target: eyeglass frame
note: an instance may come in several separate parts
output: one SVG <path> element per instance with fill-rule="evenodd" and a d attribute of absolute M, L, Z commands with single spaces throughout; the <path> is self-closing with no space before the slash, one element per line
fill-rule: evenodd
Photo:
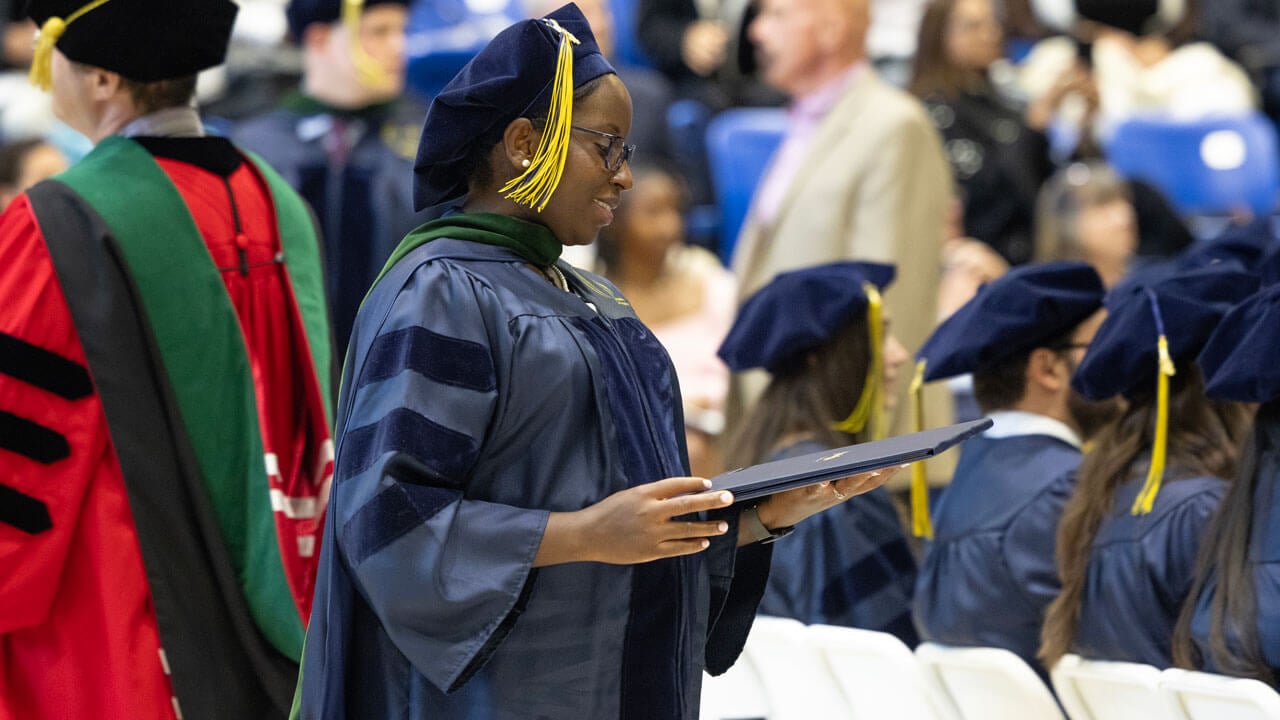
<path fill-rule="evenodd" d="M 629 162 L 636 149 L 635 145 L 627 145 L 625 137 L 605 132 L 578 126 L 570 125 L 571 129 L 589 133 L 609 139 L 609 144 L 605 149 L 604 161 L 606 170 L 612 174 L 620 171 L 623 165 Z M 621 147 L 621 150 L 617 151 L 618 157 L 613 163 L 609 162 L 609 156 L 615 153 L 614 147 Z"/>

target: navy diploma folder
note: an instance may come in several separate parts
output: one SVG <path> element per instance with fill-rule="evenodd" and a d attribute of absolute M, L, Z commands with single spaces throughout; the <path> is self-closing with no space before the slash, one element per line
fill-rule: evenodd
<path fill-rule="evenodd" d="M 991 427 L 993 423 L 988 417 L 977 420 L 866 443 L 837 448 L 733 470 L 713 477 L 711 491 L 732 491 L 735 501 L 749 500 L 808 485 L 934 457 Z"/>

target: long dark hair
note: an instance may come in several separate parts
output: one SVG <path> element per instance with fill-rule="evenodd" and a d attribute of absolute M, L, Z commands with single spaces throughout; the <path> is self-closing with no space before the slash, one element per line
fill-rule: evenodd
<path fill-rule="evenodd" d="M 952 99 L 966 91 L 987 89 L 990 82 L 983 73 L 975 73 L 956 66 L 947 58 L 946 43 L 946 34 L 957 0 L 933 0 L 927 6 L 921 19 L 917 47 L 909 89 L 912 94 L 921 98 L 936 94 Z"/>
<path fill-rule="evenodd" d="M 831 426 L 845 419 L 854 409 L 865 385 L 870 359 L 870 342 L 865 314 L 860 313 L 827 343 L 797 358 L 775 374 L 766 390 L 743 423 L 730 434 L 727 443 L 726 461 L 729 467 L 744 467 L 766 461 L 778 448 L 779 441 L 788 436 L 803 435 L 828 447 L 836 447 L 864 441 L 869 434 L 866 428 L 855 436 L 835 429 Z"/>
<path fill-rule="evenodd" d="M 1105 519 L 1112 513 L 1116 491 L 1132 476 L 1134 462 L 1151 449 L 1157 409 L 1153 393 L 1133 400 L 1122 414 L 1099 432 L 1094 449 L 1086 455 L 1078 471 L 1077 487 L 1065 507 L 1057 532 L 1056 559 L 1062 590 L 1048 608 L 1041 634 L 1040 659 L 1050 668 L 1073 647 L 1093 541 Z M 1226 479 L 1234 477 L 1241 444 L 1251 413 L 1244 404 L 1211 400 L 1205 396 L 1202 376 L 1194 364 L 1186 363 L 1172 379 L 1170 389 L 1165 485 L 1186 477 L 1213 476 Z"/>
<path fill-rule="evenodd" d="M 1192 640 L 1190 626 L 1200 596 L 1210 580 L 1215 580 L 1216 588 L 1210 608 L 1210 626 L 1207 651 L 1215 671 L 1234 676 L 1253 678 L 1274 685 L 1276 678 L 1261 651 L 1256 630 L 1257 612 L 1254 578 L 1248 560 L 1248 549 L 1253 530 L 1254 499 L 1259 482 L 1260 460 L 1271 444 L 1267 437 L 1268 428 L 1280 423 L 1280 402 L 1273 401 L 1261 406 L 1239 465 L 1239 471 L 1218 512 L 1211 521 L 1197 559 L 1196 572 L 1191 591 L 1178 619 L 1173 639 L 1173 662 L 1180 667 L 1196 669 L 1204 659 Z"/>

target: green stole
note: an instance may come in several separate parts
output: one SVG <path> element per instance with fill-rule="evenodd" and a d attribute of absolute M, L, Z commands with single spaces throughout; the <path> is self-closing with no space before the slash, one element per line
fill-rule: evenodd
<path fill-rule="evenodd" d="M 206 490 L 249 607 L 259 629 L 277 650 L 296 661 L 301 657 L 304 630 L 285 578 L 271 505 L 252 376 L 239 321 L 219 273 L 180 193 L 150 154 L 136 142 L 116 135 L 101 141 L 87 157 L 56 179 L 70 187 L 100 215 L 118 241 L 158 349 Z M 250 158 L 269 187 L 277 217 L 279 235 L 294 296 L 308 340 L 326 412 L 330 412 L 330 339 L 318 245 L 308 210 L 284 180 L 257 157 Z"/>
<path fill-rule="evenodd" d="M 555 263 L 564 247 L 547 226 L 506 215 L 490 213 L 458 213 L 427 222 L 409 233 L 395 249 L 374 282 L 373 287 L 401 259 L 420 246 L 435 239 L 451 238 L 508 248 L 529 262 L 539 267 L 546 267 Z"/>

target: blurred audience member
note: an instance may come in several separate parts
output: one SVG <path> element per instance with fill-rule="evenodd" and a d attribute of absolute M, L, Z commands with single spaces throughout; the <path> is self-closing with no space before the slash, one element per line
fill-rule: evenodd
<path fill-rule="evenodd" d="M 41 140 L 34 139 L 16 142 L 0 146 L 0 209 L 5 208 L 12 199 L 42 180 L 62 172 L 68 167 L 68 162 L 64 155 L 54 146 Z"/>
<path fill-rule="evenodd" d="M 617 285 L 641 319 L 670 353 L 681 389 L 692 474 L 708 478 L 721 471 L 719 440 L 724 424 L 724 403 L 728 385 L 728 369 L 715 354 L 733 322 L 737 291 L 731 274 L 705 249 L 684 244 L 684 194 L 678 178 L 654 165 L 637 165 L 632 172 L 634 187 L 624 195 L 613 223 L 601 231 L 598 243 L 601 273 Z"/>
<path fill-rule="evenodd" d="M 1023 112 L 1001 96 L 989 76 L 992 66 L 1003 57 L 1003 34 L 992 0 L 934 0 L 927 8 L 920 25 L 919 42 L 910 90 L 924 101 L 933 122 L 943 136 L 947 155 L 964 199 L 964 234 L 988 243 L 1013 265 L 1031 260 L 1033 249 L 1033 217 L 1037 190 L 1053 171 L 1049 155 L 1049 143 L 1043 132 L 1065 93 L 1081 87 L 1087 78 L 1073 69 L 1059 85 Z"/>
<path fill-rule="evenodd" d="M 715 111 L 735 105 L 775 105 L 782 99 L 755 78 L 755 65 L 744 32 L 755 13 L 755 6 L 746 0 L 638 0 L 636 11 L 638 41 L 657 68 L 674 83 L 678 96 L 699 100 Z"/>
<path fill-rule="evenodd" d="M 893 281 L 894 267 L 877 263 L 838 262 L 781 274 L 746 302 L 719 353 L 734 371 L 763 368 L 772 376 L 764 395 L 729 441 L 728 459 L 734 468 L 813 453 L 882 437 L 886 431 L 884 412 L 892 404 L 899 368 L 909 357 L 888 326 L 889 318 L 879 294 Z M 759 613 L 794 618 L 808 624 L 841 625 L 891 633 L 912 647 L 919 642 L 909 611 L 917 568 L 889 491 L 880 487 L 796 527 L 796 538 L 774 545 L 772 567 Z M 833 484 L 821 483 L 807 491 L 842 502 L 847 498 Z"/>
<path fill-rule="evenodd" d="M 1079 468 L 1075 489 L 1064 510 L 1057 534 L 1056 558 L 1062 590 L 1046 611 L 1039 656 L 1046 667 L 1053 667 L 1066 652 L 1090 658 L 1143 663 L 1162 668 L 1171 666 L 1171 642 L 1177 616 L 1190 591 L 1196 556 L 1209 522 L 1235 474 L 1240 445 L 1249 425 L 1251 411 L 1244 404 L 1207 399 L 1202 376 L 1193 361 L 1226 311 L 1258 287 L 1256 276 L 1220 265 L 1145 285 L 1133 284 L 1107 298 L 1107 318 L 1091 342 L 1072 384 L 1086 399 L 1101 400 L 1120 395 L 1128 401 L 1124 413 L 1103 429 Z"/>
<path fill-rule="evenodd" d="M 1040 194 L 1037 221 L 1036 259 L 1041 261 L 1078 260 L 1090 263 L 1099 274 L 1107 287 L 1113 287 L 1126 274 L 1138 248 L 1137 223 L 1129 185 L 1104 163 L 1076 163 L 1056 175 L 1045 185 Z"/>
<path fill-rule="evenodd" d="M 0 71 L 12 69 L 25 70 L 32 60 L 37 27 L 25 15 L 25 0 L 0 0 Z"/>
<path fill-rule="evenodd" d="M 1110 166 L 1098 161 L 1073 164 L 1055 174 L 1041 189 L 1037 210 L 1035 258 L 1039 260 L 1082 260 L 1094 265 L 1109 288 L 1121 279 L 1138 258 L 1144 261 L 1174 256 L 1191 245 L 1194 238 L 1161 193 L 1143 181 L 1124 181 Z"/>
<path fill-rule="evenodd" d="M 756 190 L 733 260 L 742 298 L 756 291 L 780 272 L 845 259 L 872 260 L 897 264 L 898 279 L 885 301 L 899 310 L 898 333 L 908 347 L 917 347 L 933 327 L 940 272 L 938 262 L 951 186 L 950 174 L 937 133 L 919 101 L 879 80 L 865 58 L 865 40 L 869 22 L 869 0 L 764 0 L 749 30 L 766 81 L 792 98 L 787 132 Z M 745 408 L 757 397 L 763 384 L 757 377 L 734 390 Z M 937 417 L 950 417 L 944 390 L 937 393 Z"/>
<path fill-rule="evenodd" d="M 286 96 L 279 109 L 239 126 L 232 138 L 262 156 L 303 195 L 317 215 L 325 248 L 326 284 L 332 310 L 336 351 L 343 356 L 358 306 L 400 238 L 426 217 L 413 212 L 412 167 L 423 110 L 412 102 L 399 102 L 404 88 L 406 0 L 369 0 L 352 4 L 337 0 L 293 0 L 286 10 L 291 38 L 302 46 L 304 72 L 301 89 Z M 359 13 L 344 15 L 348 6 Z"/>
<path fill-rule="evenodd" d="M 1255 93 L 1244 71 L 1207 42 L 1190 42 L 1195 19 L 1194 3 L 1171 0 L 1144 3 L 1079 0 L 1042 5 L 1063 4 L 1053 20 L 1060 30 L 1073 32 L 1074 37 L 1053 37 L 1038 44 L 1024 62 L 1020 76 L 1021 85 L 1031 98 L 1045 95 L 1066 69 L 1080 65 L 1091 68 L 1099 96 L 1099 116 L 1094 133 L 1105 142 L 1117 124 L 1137 115 L 1154 115 L 1189 120 L 1213 115 L 1246 112 L 1256 107 Z M 1063 107 L 1064 115 L 1076 114 L 1076 119 L 1065 124 L 1079 128 L 1079 108 Z"/>

